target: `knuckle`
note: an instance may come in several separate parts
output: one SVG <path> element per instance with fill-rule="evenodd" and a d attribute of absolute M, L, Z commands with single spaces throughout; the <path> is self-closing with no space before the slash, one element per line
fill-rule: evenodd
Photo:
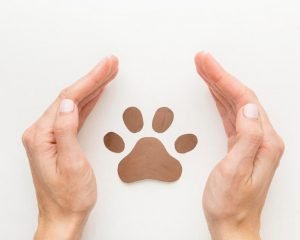
<path fill-rule="evenodd" d="M 282 138 L 276 134 L 274 137 L 271 138 L 273 139 L 270 143 L 270 150 L 274 152 L 275 153 L 277 154 L 275 155 L 279 155 L 279 159 L 284 152 L 285 150 L 285 144 Z"/>
<path fill-rule="evenodd" d="M 71 96 L 71 86 L 67 86 L 69 87 L 65 87 L 64 90 L 63 88 L 59 94 L 60 99 L 62 100 L 68 98 L 72 97 Z"/>
<path fill-rule="evenodd" d="M 72 170 L 78 172 L 82 172 L 82 173 L 86 171 L 89 166 L 87 162 L 88 161 L 82 160 L 78 161 L 76 161 L 76 162 L 72 164 Z"/>
<path fill-rule="evenodd" d="M 77 105 L 80 102 L 78 98 L 72 89 L 71 85 L 70 87 L 67 87 L 65 88 L 60 92 L 58 97 L 60 101 L 64 100 L 65 99 L 72 99 Z"/>
<path fill-rule="evenodd" d="M 271 133 L 273 134 L 268 135 L 268 137 L 264 146 L 268 153 L 269 157 L 269 162 L 270 160 L 275 168 L 278 168 L 282 156 L 285 150 L 285 144 L 282 138 L 275 132 Z"/>
<path fill-rule="evenodd" d="M 23 132 L 22 137 L 22 141 L 25 146 L 32 145 L 34 141 L 34 133 L 32 127 L 31 127 L 27 129 Z"/>
<path fill-rule="evenodd" d="M 276 146 L 277 146 L 276 148 L 279 154 L 282 155 L 284 153 L 285 149 L 285 144 L 283 139 L 279 136 L 278 137 L 276 141 Z"/>
<path fill-rule="evenodd" d="M 245 86 L 243 90 L 240 93 L 237 98 L 240 101 L 244 103 L 251 101 L 253 101 L 257 100 L 257 96 L 255 92 L 251 89 L 249 87 Z"/>
<path fill-rule="evenodd" d="M 69 93 L 69 89 L 68 88 L 64 88 L 59 94 L 59 98 L 62 100 L 66 98 L 68 98 Z"/>
<path fill-rule="evenodd" d="M 218 164 L 217 169 L 219 173 L 222 177 L 228 178 L 229 176 L 233 176 L 235 171 L 234 170 L 227 162 L 226 164 L 226 159 L 224 162 L 224 160 Z"/>
<path fill-rule="evenodd" d="M 250 88 L 246 86 L 245 86 L 244 90 L 242 94 L 242 96 L 246 99 L 244 100 L 250 101 L 250 100 L 252 101 L 258 98 L 257 97 L 257 96 L 255 92 Z"/>
<path fill-rule="evenodd" d="M 249 176 L 249 169 L 247 166 L 241 165 L 233 165 L 227 162 L 228 160 L 224 159 L 223 161 L 218 164 L 217 168 L 221 178 L 226 179 L 231 179 L 233 185 L 231 186 L 234 187 L 238 187 L 240 182 L 244 181 L 242 180 Z"/>
<path fill-rule="evenodd" d="M 22 140 L 24 147 L 28 150 L 32 152 L 34 152 L 40 149 L 43 145 L 43 144 L 40 139 L 39 134 L 38 126 L 36 124 L 32 126 L 25 130 L 22 136 Z"/>

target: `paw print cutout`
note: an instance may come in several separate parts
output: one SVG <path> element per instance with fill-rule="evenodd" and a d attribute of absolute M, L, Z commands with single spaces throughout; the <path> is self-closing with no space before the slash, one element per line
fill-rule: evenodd
<path fill-rule="evenodd" d="M 172 182 L 178 180 L 182 173 L 182 167 L 179 161 L 169 154 L 163 144 L 158 138 L 152 137 L 143 137 L 137 141 L 131 152 L 121 160 L 118 166 L 118 173 L 120 178 L 123 182 L 130 183 L 146 179 L 157 180 L 167 182 Z M 152 125 L 153 130 L 158 133 L 164 133 L 172 124 L 174 117 L 173 111 L 166 107 L 162 107 L 157 110 L 153 118 Z M 141 111 L 135 107 L 128 107 L 123 114 L 123 119 L 124 123 L 130 132 L 136 133 L 142 130 L 144 124 Z M 186 153 L 194 149 L 198 142 L 197 137 L 193 134 L 186 134 L 179 136 L 175 142 L 175 148 L 178 153 Z M 125 143 L 121 136 L 113 132 L 109 132 L 104 137 L 104 143 L 107 149 L 115 153 L 121 153 L 125 148 Z"/>

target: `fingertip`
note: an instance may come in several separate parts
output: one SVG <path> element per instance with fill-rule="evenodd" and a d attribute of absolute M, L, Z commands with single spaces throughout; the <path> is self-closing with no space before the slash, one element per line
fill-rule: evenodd
<path fill-rule="evenodd" d="M 215 57 L 209 53 L 206 53 L 203 63 L 205 68 L 210 69 L 210 71 L 215 72 L 224 72 L 224 70 L 220 63 L 215 59 Z"/>
<path fill-rule="evenodd" d="M 205 51 L 201 51 L 197 53 L 196 54 L 194 58 L 194 62 L 195 60 L 196 65 L 200 65 L 207 54 L 207 52 Z"/>
<path fill-rule="evenodd" d="M 111 56 L 107 56 L 100 60 L 98 64 L 96 65 L 96 69 L 100 69 L 104 71 L 108 74 L 109 74 L 113 67 L 117 67 L 119 62 L 117 57 L 114 55 L 109 55 Z"/>
<path fill-rule="evenodd" d="M 110 58 L 114 63 L 118 64 L 119 62 L 119 60 L 117 56 L 113 54 L 110 56 Z"/>
<path fill-rule="evenodd" d="M 96 66 L 87 74 L 87 76 L 94 77 L 99 76 L 104 77 L 108 75 L 110 71 L 111 67 L 110 61 L 110 57 L 104 57 L 104 58 L 100 60 Z"/>
<path fill-rule="evenodd" d="M 112 56 L 108 57 L 108 69 L 109 69 L 106 76 L 110 79 L 107 82 L 107 83 L 114 79 L 115 76 L 118 71 L 119 60 L 118 59 L 115 55 L 110 55 Z"/>
<path fill-rule="evenodd" d="M 116 68 L 117 69 L 119 65 L 119 60 L 117 56 L 113 55 L 112 54 L 109 58 L 109 60 L 111 68 L 112 69 Z"/>
<path fill-rule="evenodd" d="M 100 61 L 96 66 L 88 75 L 92 77 L 96 77 L 98 79 L 104 79 L 104 80 L 112 74 L 114 74 L 118 69 L 118 59 L 115 55 L 111 55 L 106 57 L 101 60 Z"/>
<path fill-rule="evenodd" d="M 205 56 L 202 61 L 202 66 L 203 70 L 208 78 L 209 78 L 211 82 L 216 83 L 220 81 L 224 76 L 228 76 L 227 72 L 224 69 L 221 65 L 210 53 L 206 53 Z"/>
<path fill-rule="evenodd" d="M 206 82 L 208 82 L 208 80 L 209 80 L 207 76 L 206 71 L 204 64 L 205 58 L 206 60 L 207 52 L 203 51 L 199 52 L 195 55 L 195 63 L 196 69 L 201 78 Z"/>

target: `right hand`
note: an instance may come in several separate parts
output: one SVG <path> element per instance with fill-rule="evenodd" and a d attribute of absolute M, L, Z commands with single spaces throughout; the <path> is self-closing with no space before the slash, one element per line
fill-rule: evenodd
<path fill-rule="evenodd" d="M 223 121 L 224 126 L 228 139 L 228 151 L 226 155 L 215 167 L 212 171 L 207 181 L 203 197 L 203 204 L 204 210 L 211 235 L 214 240 L 249 240 L 260 239 L 260 217 L 272 179 L 284 150 L 284 143 L 272 126 L 265 111 L 252 91 L 224 70 L 210 54 L 202 53 L 198 53 L 195 59 L 197 70 L 200 75 L 209 87 Z"/>
<path fill-rule="evenodd" d="M 34 124 L 26 130 L 23 136 L 23 142 L 28 156 L 37 197 L 39 211 L 38 226 L 35 237 L 35 239 L 55 239 L 59 240 L 76 239 L 80 238 L 85 223 L 89 214 L 96 202 L 97 196 L 96 180 L 92 169 L 82 150 L 78 141 L 77 136 L 79 130 L 97 102 L 105 86 L 116 76 L 118 69 L 118 61 L 116 57 L 111 57 L 105 59 L 84 77 L 62 91 L 57 98 Z"/>

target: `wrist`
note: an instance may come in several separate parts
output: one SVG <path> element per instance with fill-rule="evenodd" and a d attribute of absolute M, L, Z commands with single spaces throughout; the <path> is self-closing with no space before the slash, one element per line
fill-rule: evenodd
<path fill-rule="evenodd" d="M 79 240 L 81 237 L 84 226 L 87 220 L 88 216 L 70 216 L 72 217 L 49 218 L 43 217 L 39 217 L 38 223 L 38 227 L 35 236 L 34 240 L 51 240 L 55 239 L 60 240 Z"/>
<path fill-rule="evenodd" d="M 209 229 L 211 234 L 212 240 L 261 240 L 260 235 L 259 224 L 251 224 L 246 226 L 242 224 L 232 224 L 232 225 L 225 223 L 227 224 L 209 225 Z"/>

